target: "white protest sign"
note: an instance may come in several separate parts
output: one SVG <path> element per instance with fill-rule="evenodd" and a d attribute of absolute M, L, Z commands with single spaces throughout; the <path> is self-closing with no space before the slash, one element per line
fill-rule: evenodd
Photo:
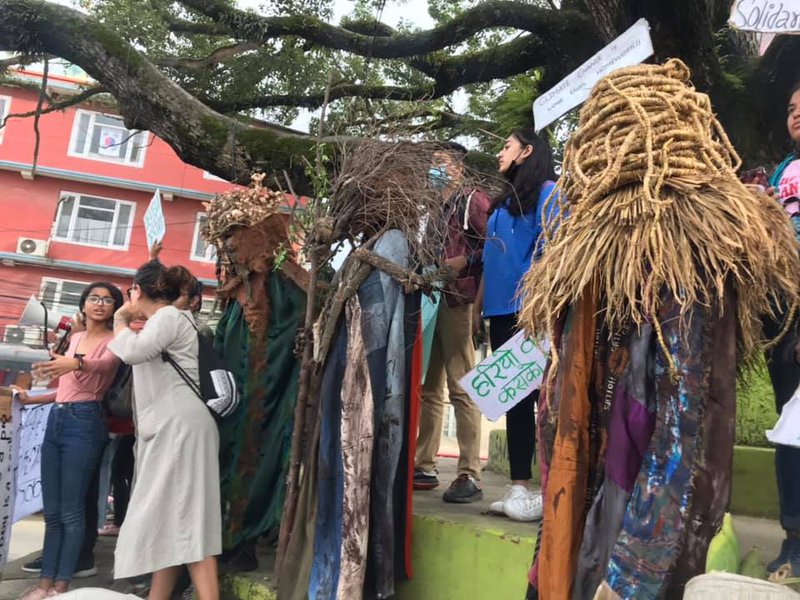
<path fill-rule="evenodd" d="M 8 558 L 13 519 L 14 505 L 14 461 L 15 453 L 14 420 L 18 413 L 15 406 L 10 417 L 4 414 L 0 418 L 0 573 L 4 568 Z"/>
<path fill-rule="evenodd" d="M 785 34 L 800 33 L 800 0 L 734 0 L 729 21 L 730 25 L 741 30 L 768 33 L 781 33 Z"/>
<path fill-rule="evenodd" d="M 782 409 L 780 418 L 773 429 L 766 431 L 766 436 L 771 443 L 782 445 L 800 447 L 800 390 L 798 390 L 787 404 Z"/>
<path fill-rule="evenodd" d="M 540 388 L 547 358 L 548 349 L 545 344 L 538 345 L 525 337 L 524 332 L 520 332 L 490 355 L 459 381 L 465 391 L 489 420 L 495 421 L 536 389 Z"/>
<path fill-rule="evenodd" d="M 649 25 L 645 19 L 641 19 L 615 40 L 574 71 L 553 88 L 536 99 L 533 105 L 533 111 L 536 130 L 539 131 L 587 99 L 594 85 L 601 79 L 617 69 L 637 65 L 654 54 Z"/>
<path fill-rule="evenodd" d="M 16 492 L 14 514 L 14 523 L 30 515 L 42 510 L 41 469 L 41 447 L 53 403 L 39 405 L 28 405 L 21 410 L 21 415 L 15 426 L 15 435 L 18 441 L 16 469 Z"/>
<path fill-rule="evenodd" d="M 161 199 L 160 190 L 156 190 L 144 215 L 144 222 L 148 248 L 152 246 L 156 242 L 163 240 L 166 232 L 166 225 L 161 203 Z"/>

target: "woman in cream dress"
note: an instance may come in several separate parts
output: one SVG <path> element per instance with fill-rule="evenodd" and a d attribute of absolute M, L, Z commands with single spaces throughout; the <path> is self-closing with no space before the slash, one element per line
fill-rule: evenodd
<path fill-rule="evenodd" d="M 171 306 L 185 285 L 185 270 L 165 267 L 154 260 L 138 270 L 129 293 L 130 300 L 115 314 L 115 338 L 109 345 L 110 350 L 133 368 L 137 437 L 135 482 L 126 519 L 121 529 L 115 555 L 115 578 L 126 578 L 153 572 L 150 600 L 168 600 L 183 565 L 187 565 L 199 600 L 217 600 L 219 596 L 216 557 L 221 551 L 221 519 L 218 457 L 219 439 L 216 425 L 204 403 L 183 380 L 171 364 L 161 358 L 165 351 L 195 380 L 198 376 L 198 341 L 191 314 Z M 148 320 L 140 333 L 134 333 L 129 326 L 130 320 L 142 316 Z"/>

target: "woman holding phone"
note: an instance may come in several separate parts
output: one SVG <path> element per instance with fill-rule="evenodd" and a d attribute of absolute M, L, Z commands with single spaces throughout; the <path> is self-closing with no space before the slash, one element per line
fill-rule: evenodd
<path fill-rule="evenodd" d="M 32 398 L 25 390 L 16 390 L 20 401 L 24 404 L 55 402 L 49 416 L 41 449 L 41 471 L 45 532 L 42 566 L 39 583 L 21 595 L 20 600 L 38 600 L 66 592 L 73 577 L 83 542 L 85 526 L 85 500 L 92 476 L 98 465 L 107 436 L 101 400 L 117 369 L 120 361 L 106 347 L 113 337 L 112 327 L 114 312 L 123 305 L 122 292 L 110 283 L 98 282 L 86 286 L 79 300 L 80 313 L 86 330 L 72 334 L 67 351 L 62 355 L 52 353 L 52 361 L 33 364 L 34 376 L 43 379 L 58 379 L 58 387 L 52 392 Z"/>

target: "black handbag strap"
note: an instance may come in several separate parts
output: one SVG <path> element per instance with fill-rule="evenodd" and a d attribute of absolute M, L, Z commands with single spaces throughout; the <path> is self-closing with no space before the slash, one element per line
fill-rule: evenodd
<path fill-rule="evenodd" d="M 192 390 L 200 400 L 205 401 L 203 397 L 199 386 L 193 381 L 182 367 L 165 351 L 162 354 L 162 360 L 170 364 L 184 381 Z"/>

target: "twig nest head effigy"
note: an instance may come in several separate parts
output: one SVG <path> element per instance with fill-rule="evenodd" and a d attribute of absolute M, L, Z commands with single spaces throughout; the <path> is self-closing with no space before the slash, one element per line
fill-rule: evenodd
<path fill-rule="evenodd" d="M 602 300 L 604 321 L 612 331 L 630 323 L 638 325 L 648 320 L 658 328 L 656 315 L 665 292 L 675 297 L 687 311 L 691 306 L 721 306 L 725 293 L 735 294 L 740 325 L 739 358 L 751 358 L 763 347 L 760 315 L 773 314 L 778 307 L 796 306 L 800 261 L 791 225 L 782 208 L 773 199 L 741 184 L 735 173 L 741 162 L 711 108 L 709 99 L 692 88 L 688 67 L 676 59 L 661 65 L 643 65 L 619 70 L 597 83 L 581 112 L 579 129 L 566 145 L 563 174 L 551 202 L 559 202 L 561 218 L 546 231 L 546 249 L 541 260 L 532 267 L 524 281 L 521 323 L 534 337 L 551 336 L 556 320 L 590 288 Z"/>
<path fill-rule="evenodd" d="M 247 188 L 242 188 L 220 194 L 210 203 L 206 205 L 208 219 L 207 224 L 203 231 L 203 235 L 206 240 L 220 247 L 225 234 L 235 227 L 252 227 L 262 222 L 271 216 L 277 214 L 284 198 L 282 193 L 268 189 L 263 186 L 263 181 L 266 176 L 262 173 L 256 173 L 251 176 L 252 184 Z"/>

